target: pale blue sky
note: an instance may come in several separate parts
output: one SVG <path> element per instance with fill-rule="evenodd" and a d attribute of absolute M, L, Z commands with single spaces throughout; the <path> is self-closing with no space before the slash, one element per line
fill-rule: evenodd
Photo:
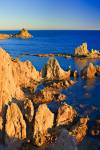
<path fill-rule="evenodd" d="M 0 0 L 0 29 L 19 29 L 24 27 L 28 29 L 100 29 L 100 0 Z"/>

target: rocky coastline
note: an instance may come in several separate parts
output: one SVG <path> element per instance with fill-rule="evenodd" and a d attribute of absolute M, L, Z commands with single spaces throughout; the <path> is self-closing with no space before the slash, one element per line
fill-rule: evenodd
<path fill-rule="evenodd" d="M 66 71 L 62 69 L 59 63 L 55 57 L 50 57 L 48 61 L 39 73 L 30 61 L 21 62 L 19 59 L 14 60 L 4 49 L 0 48 L 0 61 L 1 59 L 0 68 L 0 140 L 4 147 L 8 150 L 13 150 L 11 149 L 20 150 L 36 150 L 40 149 L 45 150 L 62 150 L 60 149 L 66 150 L 66 146 L 70 150 L 77 150 L 79 145 L 84 139 L 88 132 L 93 136 L 100 136 L 100 130 L 99 126 L 100 122 L 99 120 L 95 122 L 93 127 L 90 130 L 88 125 L 90 121 L 89 116 L 80 116 L 75 108 L 68 104 L 64 101 L 68 97 L 62 93 L 62 89 L 67 89 L 71 86 L 74 86 L 74 84 L 78 83 L 78 77 L 87 80 L 87 79 L 92 80 L 93 78 L 100 77 L 100 67 L 90 63 L 86 66 L 79 72 L 68 67 Z M 60 104 L 60 105 L 56 112 L 52 112 L 48 106 L 48 102 L 49 103 L 55 101 Z M 80 49 L 86 49 L 86 45 L 82 44 L 84 45 L 75 50 L 75 55 L 80 55 Z M 43 85 L 43 89 L 37 91 L 37 89 L 41 83 Z M 82 55 L 89 55 L 88 51 L 84 53 L 82 50 Z M 70 78 L 73 77 L 73 79 Z"/>

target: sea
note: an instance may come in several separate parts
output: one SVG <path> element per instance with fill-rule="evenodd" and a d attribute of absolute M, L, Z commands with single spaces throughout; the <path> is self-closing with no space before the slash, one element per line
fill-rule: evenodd
<path fill-rule="evenodd" d="M 49 58 L 50 57 L 42 57 L 32 56 L 32 54 L 59 54 L 57 53 L 64 54 L 73 54 L 76 47 L 80 46 L 84 41 L 88 44 L 88 48 L 89 50 L 93 49 L 98 50 L 100 51 L 100 31 L 96 30 L 44 30 L 31 30 L 29 31 L 33 36 L 33 37 L 29 39 L 22 39 L 16 38 L 4 40 L 0 40 L 0 47 L 4 48 L 13 58 L 17 58 L 18 57 L 21 61 L 30 60 L 32 63 L 36 68 L 36 69 L 40 71 L 47 62 Z M 76 109 L 80 116 L 87 116 L 89 117 L 91 121 L 90 125 L 91 127 L 92 121 L 99 119 L 100 121 L 100 78 L 98 77 L 92 80 L 84 80 L 80 78 L 77 79 L 77 83 L 73 86 L 69 88 L 62 91 L 63 93 L 67 95 L 67 100 L 66 98 L 65 102 L 71 105 Z M 81 71 L 83 67 L 84 67 L 90 62 L 91 62 L 97 65 L 100 65 L 100 59 L 88 59 L 90 60 L 84 59 L 79 59 L 59 57 L 56 57 L 61 66 L 64 70 L 67 70 L 69 66 L 73 69 L 75 70 Z M 97 150 L 100 148 L 100 144 L 96 143 L 97 140 L 98 142 L 98 138 L 96 139 L 89 134 L 86 138 L 90 137 L 89 138 L 92 140 L 92 144 L 94 142 L 96 146 L 93 150 Z M 48 105 L 51 110 L 54 111 L 59 107 L 59 104 L 54 101 L 49 104 Z M 16 29 L 16 31 L 11 30 L 7 31 L 8 30 L 4 31 L 0 31 L 0 33 L 14 34 L 18 32 Z M 22 54 L 27 54 L 27 53 L 31 55 L 24 55 Z M 86 144 L 86 140 L 82 142 Z"/>

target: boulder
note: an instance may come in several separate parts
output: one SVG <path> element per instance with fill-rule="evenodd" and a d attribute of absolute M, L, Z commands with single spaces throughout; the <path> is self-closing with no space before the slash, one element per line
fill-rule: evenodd
<path fill-rule="evenodd" d="M 28 123 L 32 122 L 34 114 L 34 107 L 32 102 L 30 101 L 32 100 L 26 99 L 24 102 L 24 114 L 25 118 L 28 122 Z"/>
<path fill-rule="evenodd" d="M 81 143 L 85 136 L 87 132 L 88 127 L 87 126 L 87 125 L 89 118 L 87 118 L 83 117 L 85 118 L 80 118 L 79 122 L 75 125 L 72 127 L 70 134 L 76 138 L 77 143 Z"/>
<path fill-rule="evenodd" d="M 74 51 L 75 55 L 82 56 L 87 56 L 87 55 L 89 52 L 87 47 L 87 43 L 83 43 L 83 44 L 76 48 L 75 49 L 75 53 Z"/>
<path fill-rule="evenodd" d="M 90 64 L 84 68 L 83 69 L 81 72 L 81 76 L 85 78 L 90 78 L 90 79 L 95 77 L 96 72 L 96 68 L 92 63 L 88 63 Z"/>
<path fill-rule="evenodd" d="M 12 59 L 12 58 L 4 49 L 0 48 L 0 61 L 1 59 L 0 68 L 0 112 L 1 110 L 3 105 L 8 103 L 12 98 L 20 99 L 23 100 L 26 96 L 22 89 L 24 87 L 34 87 L 34 81 L 39 81 L 40 79 L 40 75 L 38 71 L 36 70 L 34 66 L 32 66 L 31 62 L 28 61 L 22 62 L 21 61 Z"/>
<path fill-rule="evenodd" d="M 58 112 L 56 120 L 56 125 L 59 126 L 64 125 L 68 125 L 73 122 L 73 121 L 75 118 L 77 114 L 77 112 L 72 108 L 73 107 L 67 104 L 62 104 L 58 110 Z"/>
<path fill-rule="evenodd" d="M 12 36 L 14 38 L 20 38 L 24 39 L 28 38 L 32 38 L 32 35 L 25 29 L 20 30 L 22 31 L 18 31 L 20 32 Z"/>
<path fill-rule="evenodd" d="M 40 146 L 41 146 L 46 143 L 46 137 L 49 133 L 49 129 L 53 127 L 54 115 L 48 108 L 46 104 L 43 104 L 39 106 L 36 113 L 35 117 L 34 126 L 34 133 L 33 137 L 35 145 Z"/>
<path fill-rule="evenodd" d="M 5 131 L 5 142 L 7 145 L 11 144 L 16 143 L 25 139 L 26 137 L 26 124 L 24 118 L 23 120 L 23 116 L 18 106 L 16 105 L 18 104 L 13 103 L 10 105 L 8 105 L 8 107 L 6 115 Z"/>
<path fill-rule="evenodd" d="M 70 70 L 68 71 L 64 71 L 60 66 L 57 60 L 53 57 L 52 57 L 50 58 L 49 58 L 48 62 L 44 67 L 42 70 L 42 77 L 47 79 L 50 80 L 58 80 L 69 79 L 70 77 Z"/>

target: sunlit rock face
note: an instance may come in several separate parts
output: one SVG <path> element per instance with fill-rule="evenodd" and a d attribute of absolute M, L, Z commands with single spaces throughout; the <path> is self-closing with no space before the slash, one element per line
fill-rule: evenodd
<path fill-rule="evenodd" d="M 7 39 L 11 37 L 11 35 L 7 34 L 0 34 L 0 40 L 2 40 Z"/>
<path fill-rule="evenodd" d="M 13 97 L 18 99 L 22 99 L 25 98 L 24 92 L 22 91 L 22 87 L 33 87 L 34 85 L 34 80 L 36 81 L 40 80 L 40 76 L 38 71 L 36 70 L 34 66 L 32 66 L 31 62 L 27 61 L 26 62 L 22 62 L 18 60 L 13 60 L 9 54 L 4 50 L 1 47 L 0 49 L 0 62 L 1 60 L 0 67 L 0 110 L 1 110 L 3 105 L 9 102 Z"/>
<path fill-rule="evenodd" d="M 68 71 L 64 71 L 60 66 L 57 60 L 53 57 L 51 57 L 48 61 L 48 62 L 44 67 L 42 70 L 42 77 L 47 79 L 50 80 L 56 80 L 69 79 L 70 77 L 70 70 Z"/>
<path fill-rule="evenodd" d="M 77 113 L 70 105 L 64 104 L 63 105 L 62 104 L 58 110 L 57 118 L 56 121 L 56 125 L 58 126 L 65 125 L 69 125 L 72 121 L 73 123 L 73 121 L 75 118 L 77 114 Z"/>
<path fill-rule="evenodd" d="M 20 38 L 24 39 L 28 38 L 32 38 L 32 36 L 26 29 L 22 29 L 20 32 L 12 36 L 12 37 L 16 38 Z"/>
<path fill-rule="evenodd" d="M 96 72 L 96 68 L 91 62 L 89 65 L 84 68 L 83 69 L 81 72 L 81 76 L 85 78 L 89 78 L 90 79 L 95 77 Z"/>
<path fill-rule="evenodd" d="M 87 43 L 83 43 L 83 44 L 76 48 L 75 49 L 75 53 L 74 51 L 75 55 L 83 56 L 86 56 L 89 52 L 87 47 Z"/>
<path fill-rule="evenodd" d="M 15 144 L 18 140 L 18 142 L 25 139 L 26 137 L 26 124 L 23 118 L 23 116 L 18 106 L 16 105 L 18 104 L 13 103 L 10 105 L 8 105 L 8 107 L 6 115 L 5 131 L 5 142 L 7 145 L 12 144 L 15 142 Z"/>
<path fill-rule="evenodd" d="M 86 135 L 88 127 L 87 125 L 89 118 L 82 117 L 84 118 L 80 118 L 79 122 L 74 126 L 72 128 L 70 134 L 76 138 L 77 143 L 81 143 L 84 138 Z"/>
<path fill-rule="evenodd" d="M 46 144 L 46 136 L 48 136 L 49 130 L 49 129 L 53 127 L 54 115 L 48 108 L 46 104 L 43 104 L 39 106 L 37 111 L 36 114 L 34 123 L 33 127 L 34 125 L 34 133 L 33 138 L 35 142 L 35 145 L 40 146 L 44 144 L 45 142 Z"/>

